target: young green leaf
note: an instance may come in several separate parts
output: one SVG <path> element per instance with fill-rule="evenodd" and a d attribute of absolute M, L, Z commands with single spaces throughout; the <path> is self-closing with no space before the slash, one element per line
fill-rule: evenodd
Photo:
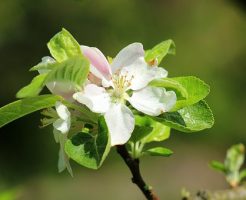
<path fill-rule="evenodd" d="M 195 132 L 203 130 L 212 127 L 214 123 L 214 120 L 212 112 L 207 104 L 204 100 L 201 101 L 193 105 L 185 107 L 175 112 L 168 112 L 161 115 L 157 117 L 151 117 L 155 120 L 158 121 L 163 124 L 170 127 L 183 132 Z"/>
<path fill-rule="evenodd" d="M 59 66 L 59 63 L 55 62 L 48 62 L 44 63 L 42 62 L 38 64 L 30 69 L 29 71 L 31 71 L 44 70 L 48 72 L 48 71 L 52 70 L 56 67 Z"/>
<path fill-rule="evenodd" d="M 175 45 L 173 41 L 169 39 L 169 40 L 164 41 L 158 44 L 151 49 L 146 51 L 145 54 L 145 58 L 146 62 L 152 62 L 152 61 L 157 59 L 158 64 L 160 64 L 163 58 L 168 54 L 175 54 Z"/>
<path fill-rule="evenodd" d="M 152 127 L 140 126 L 136 125 L 133 132 L 131 137 L 130 140 L 135 143 L 150 134 L 153 129 Z"/>
<path fill-rule="evenodd" d="M 4 190 L 6 191 L 1 190 L 0 195 L 0 200 L 14 200 L 18 199 L 20 195 L 22 192 L 23 191 L 19 188 L 12 188 L 14 189 Z"/>
<path fill-rule="evenodd" d="M 59 63 L 51 63 L 48 65 L 41 65 L 38 67 L 33 69 L 38 70 L 47 70 L 47 73 L 41 74 L 35 77 L 30 84 L 21 89 L 17 94 L 17 98 L 24 98 L 38 96 L 41 91 L 46 84 L 52 82 L 65 82 L 71 84 L 71 86 L 75 88 L 74 89 L 82 87 L 83 83 L 86 81 L 89 71 L 89 62 L 86 58 L 82 57 L 73 57 Z"/>
<path fill-rule="evenodd" d="M 98 122 L 98 126 L 99 126 L 97 135 L 90 135 L 92 134 L 82 132 L 75 135 L 65 143 L 65 150 L 69 157 L 75 161 L 79 164 L 88 168 L 94 169 L 98 169 L 102 164 L 108 154 L 110 150 L 110 139 L 107 126 L 105 121 L 103 117 L 101 115 Z"/>
<path fill-rule="evenodd" d="M 210 167 L 218 171 L 225 173 L 227 172 L 225 167 L 224 164 L 218 161 L 213 161 L 210 163 Z"/>
<path fill-rule="evenodd" d="M 28 114 L 42 109 L 51 107 L 55 105 L 56 101 L 58 101 L 62 100 L 62 98 L 58 96 L 52 95 L 41 95 L 41 96 L 30 98 L 28 98 L 16 101 L 4 106 L 5 107 L 0 108 L 0 128 L 9 123 Z"/>
<path fill-rule="evenodd" d="M 175 107 L 171 110 L 174 111 L 175 111 L 187 106 L 190 105 L 194 104 L 205 98 L 209 93 L 210 91 L 209 85 L 208 85 L 204 82 L 196 77 L 192 76 L 189 76 L 185 77 L 179 77 L 171 78 L 174 80 L 178 82 L 185 88 L 188 94 L 188 98 L 182 100 L 178 100 L 176 103 Z"/>
<path fill-rule="evenodd" d="M 149 149 L 145 151 L 144 152 L 145 155 L 156 156 L 161 156 L 168 157 L 174 153 L 169 149 L 161 147 L 155 147 L 150 149 Z"/>
<path fill-rule="evenodd" d="M 163 124 L 150 118 L 146 116 L 142 117 L 144 116 L 135 115 L 135 121 L 136 125 L 137 125 L 144 129 L 149 129 L 149 132 L 146 133 L 140 129 L 136 135 L 140 135 L 141 137 L 141 138 L 139 137 L 137 141 L 141 140 L 142 143 L 159 142 L 168 139 L 170 135 L 170 127 L 166 126 Z"/>
<path fill-rule="evenodd" d="M 159 87 L 163 87 L 167 89 L 167 90 L 171 90 L 175 92 L 179 100 L 180 99 L 186 99 L 188 98 L 188 94 L 185 87 L 177 81 L 172 78 L 164 78 L 162 79 L 156 79 L 150 82 L 149 84 L 150 86 Z"/>
<path fill-rule="evenodd" d="M 234 145 L 228 149 L 226 156 L 225 162 L 225 166 L 228 170 L 232 172 L 236 171 L 240 171 L 239 170 L 243 164 L 244 160 L 244 153 L 245 149 L 243 144 L 236 144 L 238 145 Z"/>
<path fill-rule="evenodd" d="M 61 31 L 54 36 L 48 43 L 47 45 L 49 49 L 52 56 L 59 62 L 61 62 L 69 58 L 76 56 L 81 56 L 82 54 L 79 43 L 75 40 L 73 36 L 65 29 L 63 27 L 62 31 Z"/>
<path fill-rule="evenodd" d="M 41 91 L 42 89 L 45 85 L 45 81 L 47 74 L 41 74 L 37 76 L 33 78 L 33 79 L 30 84 L 24 87 L 20 90 L 18 92 L 16 95 L 17 98 L 23 98 L 34 97 L 38 95 Z"/>
<path fill-rule="evenodd" d="M 89 72 L 89 66 L 90 66 L 89 62 L 86 58 L 80 57 L 72 57 L 63 62 L 59 63 L 59 66 L 55 68 L 51 71 L 48 74 L 45 81 L 47 83 L 57 81 L 66 82 L 70 83 L 76 87 L 80 88 L 86 80 Z"/>

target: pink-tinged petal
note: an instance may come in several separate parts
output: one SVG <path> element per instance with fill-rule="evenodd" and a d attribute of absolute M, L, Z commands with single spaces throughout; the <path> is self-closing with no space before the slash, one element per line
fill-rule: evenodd
<path fill-rule="evenodd" d="M 94 72 L 96 73 L 93 75 L 99 76 L 98 74 L 97 72 L 98 72 L 105 78 L 107 79 L 110 78 L 111 74 L 110 66 L 106 58 L 100 50 L 96 48 L 92 47 L 85 46 L 81 46 L 81 50 L 82 50 L 84 56 L 90 60 L 92 71 L 91 69 L 92 74 Z M 100 78 L 102 77 L 98 77 Z M 93 69 L 94 68 L 96 69 Z"/>
<path fill-rule="evenodd" d="M 133 63 L 140 57 L 144 57 L 144 52 L 143 45 L 140 43 L 132 43 L 121 50 L 114 59 L 112 65 L 112 72 L 115 73 L 121 69 L 123 67 L 125 67 L 132 64 Z"/>
<path fill-rule="evenodd" d="M 75 101 L 74 100 L 73 97 L 72 97 L 75 92 L 75 89 L 72 84 L 59 81 L 54 81 L 56 82 L 51 82 L 46 84 L 47 88 L 51 91 L 51 93 L 62 96 L 65 99 L 71 102 Z"/>

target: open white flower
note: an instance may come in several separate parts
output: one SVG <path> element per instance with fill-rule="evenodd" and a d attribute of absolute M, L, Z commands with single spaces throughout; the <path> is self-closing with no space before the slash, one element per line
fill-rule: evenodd
<path fill-rule="evenodd" d="M 156 66 L 149 66 L 145 61 L 143 47 L 141 43 L 134 43 L 129 45 L 120 51 L 113 61 L 110 68 L 110 64 L 105 62 L 106 59 L 98 49 L 82 46 L 83 53 L 91 62 L 91 71 L 94 71 L 94 75 L 101 79 L 103 87 L 98 86 L 94 84 L 90 84 L 86 85 L 83 91 L 74 94 L 73 97 L 79 102 L 86 105 L 91 111 L 104 114 L 105 119 L 111 136 L 111 145 L 125 144 L 128 141 L 134 129 L 135 123 L 134 116 L 131 110 L 126 105 L 126 100 L 136 109 L 148 115 L 157 116 L 164 112 L 169 111 L 176 102 L 176 94 L 172 91 L 167 91 L 163 88 L 152 87 L 148 86 L 149 82 L 158 78 L 163 78 L 167 76 L 167 71 Z"/>
<path fill-rule="evenodd" d="M 55 108 L 59 117 L 59 119 L 58 119 L 53 123 L 54 131 L 53 131 L 55 139 L 57 143 L 60 143 L 59 157 L 58 164 L 58 168 L 59 172 L 61 172 L 67 168 L 68 172 L 73 176 L 73 174 L 69 161 L 69 159 L 64 150 L 64 146 L 67 139 L 67 135 L 69 131 L 71 124 L 71 115 L 68 109 L 65 105 L 60 102 L 56 102 Z"/>

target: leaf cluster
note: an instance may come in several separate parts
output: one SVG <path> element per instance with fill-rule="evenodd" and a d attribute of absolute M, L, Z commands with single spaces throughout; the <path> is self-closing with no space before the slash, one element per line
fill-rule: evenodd
<path fill-rule="evenodd" d="M 236 187 L 241 184 L 243 179 L 246 178 L 246 169 L 241 170 L 241 168 L 244 162 L 245 156 L 245 148 L 243 144 L 238 144 L 234 145 L 227 150 L 226 157 L 224 161 L 224 163 L 222 163 L 218 161 L 212 161 L 210 164 L 211 167 L 216 170 L 223 173 L 225 176 L 227 181 L 230 185 L 232 187 Z"/>
<path fill-rule="evenodd" d="M 55 86 L 58 83 L 67 83 L 73 92 L 82 89 L 87 79 L 89 72 L 90 63 L 82 54 L 79 44 L 71 34 L 63 28 L 62 31 L 56 34 L 48 43 L 49 50 L 54 59 L 40 63 L 29 70 L 32 71 L 39 71 L 38 75 L 34 77 L 31 83 L 21 89 L 17 94 L 17 98 L 22 98 L 1 108 L 0 109 L 0 127 L 1 127 L 19 118 L 36 111 L 44 109 L 48 109 L 43 113 L 46 118 L 43 120 L 47 126 L 56 120 L 57 116 L 52 115 L 49 109 L 53 107 L 57 101 L 60 101 L 68 107 L 73 116 L 70 136 L 65 144 L 65 151 L 69 158 L 75 161 L 81 165 L 93 169 L 99 169 L 111 149 L 109 132 L 103 116 L 93 113 L 83 106 L 79 106 L 75 103 L 68 102 L 60 96 L 56 95 Z M 157 156 L 169 156 L 174 152 L 162 146 L 160 142 L 169 138 L 171 129 L 175 129 L 181 132 L 190 133 L 201 131 L 212 127 L 214 122 L 212 112 L 204 99 L 208 95 L 210 90 L 208 85 L 201 80 L 193 76 L 185 76 L 183 77 L 165 78 L 153 80 L 149 85 L 153 87 L 159 87 L 174 91 L 177 96 L 177 102 L 174 108 L 170 112 L 166 112 L 158 116 L 147 116 L 135 110 L 135 128 L 128 143 L 130 153 L 134 159 L 144 155 Z M 175 54 L 175 43 L 171 40 L 167 40 L 162 42 L 151 49 L 145 52 L 145 60 L 150 65 L 160 65 L 161 61 L 169 54 Z M 53 95 L 40 95 L 40 91 L 46 86 L 50 89 Z M 158 144 L 153 146 L 149 147 L 149 143 Z"/>

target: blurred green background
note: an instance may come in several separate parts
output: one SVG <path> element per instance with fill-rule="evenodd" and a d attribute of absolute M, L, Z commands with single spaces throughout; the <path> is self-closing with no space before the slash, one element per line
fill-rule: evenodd
<path fill-rule="evenodd" d="M 80 43 L 90 46 L 95 46 L 102 50 L 106 55 L 115 56 L 120 49 L 132 42 L 142 42 L 147 49 L 164 40 L 171 38 L 175 41 L 177 49 L 177 55 L 166 58 L 162 64 L 169 72 L 169 76 L 196 75 L 211 85 L 211 93 L 207 99 L 214 113 L 216 124 L 211 130 L 193 134 L 186 134 L 173 131 L 170 139 L 162 144 L 176 152 L 169 158 L 154 158 L 144 157 L 141 164 L 144 177 L 155 189 L 162 199 L 174 200 L 180 198 L 180 192 L 182 187 L 195 191 L 202 188 L 213 189 L 222 189 L 227 187 L 222 175 L 210 170 L 207 163 L 213 159 L 222 160 L 226 150 L 230 145 L 240 142 L 246 143 L 246 94 L 245 90 L 246 82 L 246 16 L 245 3 L 225 0 L 99 0 L 0 0 L 0 89 L 1 93 L 0 107 L 15 100 L 15 93 L 30 81 L 34 75 L 27 70 L 38 63 L 42 57 L 49 54 L 46 44 L 51 37 L 63 27 L 69 30 Z M 100 170 L 96 171 L 89 170 L 72 163 L 76 175 L 73 179 L 67 173 L 57 174 L 57 160 L 58 146 L 54 141 L 51 128 L 38 129 L 40 114 L 36 113 L 14 122 L 1 129 L 0 137 L 0 193 L 5 191 L 5 196 L 0 200 L 7 200 L 13 191 L 19 200 L 53 200 L 110 199 L 121 200 L 130 199 L 139 200 L 144 199 L 137 187 L 131 183 L 129 171 L 117 155 L 114 149 Z"/>

